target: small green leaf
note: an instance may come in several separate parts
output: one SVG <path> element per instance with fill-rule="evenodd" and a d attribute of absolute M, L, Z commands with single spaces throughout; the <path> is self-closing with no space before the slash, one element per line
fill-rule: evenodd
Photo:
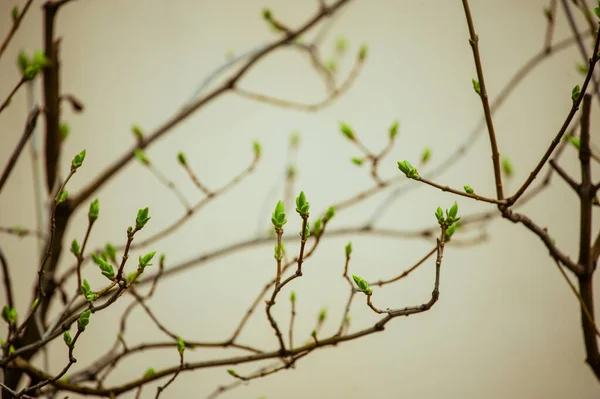
<path fill-rule="evenodd" d="M 108 256 L 108 257 L 112 262 L 117 263 L 116 254 L 116 248 L 109 242 L 107 242 L 105 246 L 105 250 Z"/>
<path fill-rule="evenodd" d="M 352 244 L 353 243 L 349 242 L 348 243 L 345 247 L 345 249 L 346 257 L 349 257 L 352 252 Z"/>
<path fill-rule="evenodd" d="M 274 211 L 272 215 L 272 222 L 274 226 L 276 229 L 280 229 L 287 223 L 286 214 L 284 210 L 284 205 L 282 201 L 278 201 L 278 202 Z"/>
<path fill-rule="evenodd" d="M 21 50 L 18 55 L 18 61 L 17 61 L 19 68 L 23 74 L 24 74 L 31 61 L 30 61 L 28 56 L 27 55 L 24 50 Z"/>
<path fill-rule="evenodd" d="M 69 331 L 65 331 L 63 334 L 63 339 L 65 343 L 67 346 L 71 346 L 72 342 L 72 338 Z"/>
<path fill-rule="evenodd" d="M 581 90 L 579 85 L 577 85 L 572 89 L 572 93 L 571 98 L 573 102 L 576 102 L 580 95 Z"/>
<path fill-rule="evenodd" d="M 347 138 L 352 141 L 355 140 L 355 135 L 353 129 L 347 124 L 343 122 L 340 122 L 340 130 L 343 135 Z"/>
<path fill-rule="evenodd" d="M 66 122 L 64 122 L 60 124 L 59 129 L 60 134 L 63 140 L 67 138 L 69 134 L 70 130 L 69 124 Z"/>
<path fill-rule="evenodd" d="M 101 270 L 102 274 L 106 277 L 111 280 L 114 280 L 115 276 L 115 272 L 113 266 L 100 257 L 95 254 L 91 254 L 94 261 L 99 267 Z"/>
<path fill-rule="evenodd" d="M 600 19 L 600 2 L 598 6 L 599 7 L 595 7 L 594 10 L 595 15 Z"/>
<path fill-rule="evenodd" d="M 464 186 L 464 191 L 468 194 L 474 194 L 474 192 L 473 188 L 467 185 Z"/>
<path fill-rule="evenodd" d="M 343 36 L 338 36 L 338 37 L 335 44 L 335 49 L 337 53 L 341 55 L 342 54 L 346 52 L 348 45 L 348 40 Z"/>
<path fill-rule="evenodd" d="M 580 148 L 580 139 L 576 137 L 570 136 L 568 136 L 568 139 L 573 146 L 577 149 L 579 150 Z"/>
<path fill-rule="evenodd" d="M 140 209 L 138 211 L 136 219 L 136 229 L 138 230 L 142 229 L 151 218 L 151 217 L 147 216 L 149 215 L 149 209 L 147 206 L 146 208 Z"/>
<path fill-rule="evenodd" d="M 458 226 L 458 223 L 452 223 L 446 230 L 446 240 L 449 241 L 455 232 Z"/>
<path fill-rule="evenodd" d="M 59 204 L 63 202 L 67 199 L 68 193 L 68 191 L 67 190 L 63 190 L 60 194 L 57 200 L 57 204 Z"/>
<path fill-rule="evenodd" d="M 185 349 L 185 344 L 184 340 L 180 337 L 177 338 L 178 352 L 182 355 Z"/>
<path fill-rule="evenodd" d="M 28 81 L 32 80 L 36 77 L 40 70 L 40 67 L 36 64 L 29 64 L 25 69 L 23 75 L 24 79 Z"/>
<path fill-rule="evenodd" d="M 318 316 L 318 320 L 320 323 L 324 322 L 327 316 L 327 310 L 326 308 L 322 308 L 319 313 Z"/>
<path fill-rule="evenodd" d="M 505 157 L 502 161 L 502 169 L 506 177 L 512 177 L 514 173 L 514 170 L 511 162 L 509 158 Z"/>
<path fill-rule="evenodd" d="M 86 150 L 83 150 L 73 158 L 71 167 L 74 169 L 81 167 L 86 155 Z"/>
<path fill-rule="evenodd" d="M 427 163 L 431 157 L 431 148 L 427 147 L 423 150 L 423 151 L 421 155 L 421 162 L 423 165 Z"/>
<path fill-rule="evenodd" d="M 143 140 L 143 132 L 142 128 L 138 125 L 136 124 L 134 124 L 131 126 L 131 130 L 133 134 L 136 138 L 138 140 Z"/>
<path fill-rule="evenodd" d="M 139 148 L 134 151 L 134 153 L 135 157 L 143 164 L 147 166 L 150 165 L 150 161 L 149 160 L 142 149 Z"/>
<path fill-rule="evenodd" d="M 261 144 L 257 141 L 254 141 L 253 144 L 253 148 L 255 156 L 256 159 L 260 158 L 262 150 L 261 148 Z"/>
<path fill-rule="evenodd" d="M 81 329 L 85 329 L 85 328 L 89 323 L 89 319 L 91 314 L 91 310 L 87 310 L 81 313 L 78 319 L 78 327 Z"/>
<path fill-rule="evenodd" d="M 589 69 L 589 65 L 584 63 L 577 63 L 576 66 L 577 71 L 581 73 L 582 75 L 586 75 L 587 74 Z"/>
<path fill-rule="evenodd" d="M 456 218 L 458 210 L 458 206 L 456 202 L 454 202 L 454 203 L 449 211 L 447 211 L 447 214 L 449 218 Z"/>
<path fill-rule="evenodd" d="M 185 156 L 183 152 L 179 152 L 177 155 L 178 162 L 182 165 L 187 165 L 187 161 Z"/>
<path fill-rule="evenodd" d="M 352 163 L 353 163 L 358 166 L 362 166 L 364 163 L 364 159 L 359 157 L 354 157 L 352 158 L 351 159 Z"/>
<path fill-rule="evenodd" d="M 231 369 L 227 369 L 227 371 L 230 375 L 234 377 L 238 377 L 238 375 L 235 370 Z"/>
<path fill-rule="evenodd" d="M 39 50 L 37 50 L 36 52 L 35 50 L 33 57 L 32 64 L 36 66 L 40 69 L 44 68 L 50 65 L 50 63 L 48 59 L 45 55 L 43 51 Z"/>
<path fill-rule="evenodd" d="M 99 201 L 96 197 L 90 204 L 89 210 L 88 213 L 88 220 L 90 224 L 95 222 L 98 218 L 99 214 Z"/>
<path fill-rule="evenodd" d="M 7 323 L 11 325 L 16 324 L 17 319 L 18 317 L 16 309 L 7 305 L 6 304 L 3 308 L 2 313 L 2 317 Z"/>
<path fill-rule="evenodd" d="M 152 377 L 156 373 L 154 368 L 148 368 L 144 373 L 143 377 L 146 378 Z"/>
<path fill-rule="evenodd" d="M 445 221 L 442 208 L 440 207 L 438 207 L 435 213 L 435 215 L 437 219 L 439 224 L 442 225 L 444 222 Z"/>
<path fill-rule="evenodd" d="M 303 218 L 308 217 L 308 213 L 310 208 L 310 204 L 307 202 L 305 194 L 302 190 L 299 195 L 296 199 L 296 210 Z"/>
<path fill-rule="evenodd" d="M 322 220 L 323 219 L 319 218 L 315 221 L 314 225 L 313 232 L 316 237 L 319 237 L 321 233 L 322 229 Z"/>
<path fill-rule="evenodd" d="M 406 160 L 402 161 L 397 162 L 399 170 L 404 173 L 407 178 L 415 179 L 416 180 L 420 179 L 420 177 L 417 170 L 411 163 Z"/>
<path fill-rule="evenodd" d="M 329 222 L 335 215 L 335 208 L 332 206 L 330 206 L 327 210 L 324 217 L 324 222 Z"/>
<path fill-rule="evenodd" d="M 481 95 L 481 89 L 479 81 L 475 79 L 472 79 L 473 88 L 475 92 L 479 95 Z"/>
<path fill-rule="evenodd" d="M 367 295 L 371 295 L 372 294 L 372 290 L 371 290 L 367 281 L 356 275 L 352 275 L 352 277 L 356 285 L 358 286 L 359 290 Z"/>
<path fill-rule="evenodd" d="M 72 243 L 71 244 L 71 252 L 77 257 L 79 256 L 80 252 L 80 248 L 79 244 L 76 239 L 73 239 Z"/>
<path fill-rule="evenodd" d="M 389 129 L 389 138 L 390 140 L 394 140 L 398 132 L 399 128 L 399 121 L 395 121 L 391 126 Z"/>
<path fill-rule="evenodd" d="M 154 251 L 152 252 L 145 254 L 147 255 L 141 256 L 139 258 L 139 263 L 142 268 L 152 265 L 148 262 L 150 262 L 154 256 L 156 252 Z"/>
<path fill-rule="evenodd" d="M 360 48 L 358 57 L 359 61 L 363 61 L 366 59 L 368 52 L 368 46 L 365 44 L 363 44 Z"/>

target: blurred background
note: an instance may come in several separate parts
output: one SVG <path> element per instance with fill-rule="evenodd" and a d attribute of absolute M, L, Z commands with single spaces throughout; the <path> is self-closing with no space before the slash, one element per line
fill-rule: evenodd
<path fill-rule="evenodd" d="M 419 171 L 425 174 L 470 140 L 473 146 L 435 181 L 459 188 L 469 184 L 480 194 L 495 196 L 487 133 L 469 136 L 480 123 L 483 109 L 470 80 L 476 76 L 463 9 L 459 1 L 353 1 L 339 12 L 320 48 L 324 59 L 332 59 L 339 36 L 348 39 L 347 55 L 336 64 L 339 82 L 349 74 L 363 42 L 369 48 L 364 68 L 348 92 L 317 113 L 286 109 L 228 94 L 208 104 L 146 150 L 147 158 L 194 203 L 203 197 L 177 162 L 176 154 L 182 150 L 202 182 L 212 189 L 224 185 L 252 162 L 252 140 L 261 141 L 263 154 L 255 172 L 196 214 L 174 234 L 132 253 L 132 259 L 151 250 L 166 254 L 166 269 L 221 247 L 267 234 L 273 206 L 284 197 L 283 180 L 289 159 L 288 147 L 291 132 L 300 132 L 294 193 L 304 189 L 314 215 L 374 185 L 367 167 L 359 168 L 349 160 L 362 154 L 338 132 L 340 120 L 351 125 L 362 142 L 376 153 L 386 145 L 390 124 L 401 121 L 396 144 L 379 166 L 383 178 L 398 176 L 396 161 L 406 159 L 416 164 L 426 146 L 431 148 L 431 161 Z M 600 396 L 600 386 L 586 363 L 577 301 L 539 240 L 522 227 L 498 218 L 486 226 L 487 241 L 468 247 L 448 245 L 442 266 L 441 299 L 429 312 L 391 321 L 384 332 L 316 351 L 299 362 L 294 368 L 223 393 L 222 398 L 412 398 L 592 398 Z M 67 5 L 58 14 L 62 91 L 78 97 L 86 107 L 80 115 L 63 105 L 62 117 L 72 128 L 62 150 L 61 177 L 66 174 L 73 155 L 86 148 L 86 161 L 67 187 L 73 195 L 136 143 L 129 127 L 136 123 L 149 133 L 181 109 L 205 77 L 227 59 L 278 37 L 260 16 L 264 6 L 290 27 L 297 27 L 316 13 L 318 1 L 236 1 L 86 0 Z M 263 285 L 275 275 L 272 241 L 219 258 L 163 280 L 149 303 L 159 320 L 187 340 L 212 341 L 228 338 Z M 356 233 L 326 239 L 304 266 L 304 276 L 290 284 L 297 295 L 296 343 L 308 341 L 321 307 L 329 310 L 321 336 L 337 332 L 349 290 L 342 276 L 347 241 L 354 243 L 350 271 L 371 281 L 390 278 L 412 265 L 433 247 L 435 239 L 403 239 Z M 534 167 L 569 113 L 571 88 L 584 80 L 576 65 L 583 60 L 574 45 L 548 58 L 521 82 L 494 117 L 500 152 L 511 159 L 515 172 L 504 191 L 512 195 Z M 488 92 L 493 100 L 520 67 L 543 48 L 548 1 L 473 1 L 471 7 L 479 39 Z M 179 200 L 136 160 L 96 193 L 101 214 L 93 228 L 88 249 L 100 248 L 108 241 L 122 246 L 138 209 L 149 206 L 152 219 L 138 237 L 143 240 L 185 214 Z M 304 103 L 318 102 L 326 96 L 323 82 L 305 54 L 285 47 L 257 63 L 239 83 L 245 89 Z M 377 215 L 376 227 L 415 232 L 435 224 L 435 207 L 449 208 L 456 199 L 462 216 L 493 209 L 491 205 L 456 197 L 403 179 L 401 184 L 418 186 Z M 548 230 L 562 250 L 577 258 L 579 203 L 566 184 L 554 177 L 550 188 L 520 209 Z M 30 157 L 23 153 L 0 198 L 0 226 L 36 227 Z M 38 265 L 36 239 L 1 234 L 0 244 L 11 267 L 19 315 L 26 314 Z M 0 62 L 0 96 L 3 100 L 21 76 L 15 60 L 21 48 L 31 53 L 43 47 L 41 0 L 35 2 Z M 74 353 L 78 361 L 72 372 L 89 364 L 113 345 L 121 313 L 132 298 L 125 295 L 113 308 L 93 316 Z M 433 259 L 404 281 L 375 291 L 374 304 L 383 308 L 417 305 L 428 301 L 433 284 Z M 162 396 L 172 398 L 205 398 L 220 385 L 233 382 L 225 367 L 182 373 Z M 0 162 L 3 166 L 21 136 L 28 111 L 26 90 L 20 90 L 0 118 Z M 141 353 L 122 363 L 107 381 L 111 387 L 141 377 L 146 369 L 178 365 L 175 349 Z M 365 225 L 390 194 L 390 188 L 337 214 L 330 229 Z M 261 304 L 239 339 L 270 351 L 278 346 Z M 125 336 L 128 345 L 166 339 L 139 307 L 130 318 Z M 350 332 L 372 325 L 377 317 L 358 296 L 353 305 Z M 65 238 L 66 247 L 75 236 L 81 242 L 87 223 L 87 203 L 75 214 Z M 300 218 L 290 207 L 285 233 L 288 251 L 295 254 Z M 200 349 L 186 351 L 186 361 L 234 356 L 241 351 Z M 68 358 L 63 341 L 57 340 L 50 348 L 50 371 L 57 373 Z M 0 3 L 0 33 L 3 38 L 11 26 L 10 9 L 21 2 L 6 0 Z M 273 311 L 286 330 L 290 310 L 286 288 Z M 577 153 L 569 146 L 560 163 L 578 179 Z M 554 40 L 572 35 L 559 5 Z M 105 282 L 95 267 L 86 266 L 84 276 L 97 289 Z M 598 144 L 599 113 L 593 104 L 592 139 Z M 233 366 L 239 374 L 250 374 L 264 363 Z M 75 262 L 65 248 L 60 264 L 61 273 Z M 476 230 L 455 235 L 458 242 L 480 234 Z M 154 397 L 156 383 L 145 389 L 141 397 Z M 41 80 L 36 80 L 36 100 L 41 102 Z"/>

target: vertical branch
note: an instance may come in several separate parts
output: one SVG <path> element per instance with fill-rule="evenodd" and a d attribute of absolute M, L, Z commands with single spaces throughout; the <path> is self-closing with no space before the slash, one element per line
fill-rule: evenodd
<path fill-rule="evenodd" d="M 579 257 L 578 263 L 583 266 L 584 272 L 579 276 L 579 286 L 581 298 L 583 303 L 581 307 L 581 320 L 586 351 L 586 361 L 590 366 L 598 379 L 600 379 L 600 356 L 594 321 L 594 302 L 593 285 L 594 263 L 591 254 L 592 228 L 592 217 L 593 197 L 595 193 L 592 181 L 591 170 L 590 123 L 591 95 L 585 94 L 583 100 L 579 160 L 580 160 L 582 180 L 578 191 L 580 199 L 580 234 Z M 592 319 L 591 321 L 586 314 L 586 310 Z"/>
<path fill-rule="evenodd" d="M 4 278 L 4 287 L 6 295 L 7 305 L 12 308 L 15 306 L 13 293 L 12 288 L 12 281 L 9 273 L 9 269 L 3 252 L 0 248 L 0 264 L 1 262 Z"/>
<path fill-rule="evenodd" d="M 44 36 L 45 56 L 49 61 L 49 65 L 43 69 L 43 84 L 44 102 L 46 119 L 45 152 L 45 160 L 46 180 L 48 192 L 52 192 L 58 171 L 58 165 L 60 153 L 60 140 L 59 123 L 60 119 L 59 94 L 59 73 L 58 50 L 59 41 L 54 39 L 55 17 L 59 8 L 53 2 L 49 1 L 44 4 Z"/>
<path fill-rule="evenodd" d="M 474 58 L 480 89 L 478 93 L 482 102 L 491 147 L 497 198 L 500 200 L 504 198 L 502 183 L 502 178 L 499 159 L 500 159 L 491 113 L 483 72 L 478 43 L 478 37 L 475 31 L 474 25 L 469 7 L 468 0 L 462 0 L 464 10 L 467 21 L 470 37 L 469 42 L 471 46 Z"/>

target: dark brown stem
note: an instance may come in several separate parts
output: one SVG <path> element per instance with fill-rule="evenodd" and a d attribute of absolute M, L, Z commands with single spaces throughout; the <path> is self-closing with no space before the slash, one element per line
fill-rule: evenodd
<path fill-rule="evenodd" d="M 498 201 L 504 199 L 502 183 L 502 177 L 500 165 L 500 159 L 492 117 L 484 77 L 481 59 L 478 44 L 479 39 L 475 31 L 474 25 L 471 14 L 468 0 L 462 0 L 464 10 L 469 30 L 470 40 L 469 40 L 472 50 L 476 67 L 480 90 L 478 94 L 481 100 L 484 112 L 489 138 L 491 148 L 497 197 Z"/>
<path fill-rule="evenodd" d="M 28 120 L 26 124 L 24 132 L 22 136 L 8 161 L 0 178 L 0 193 L 3 187 L 7 180 L 14 167 L 14 166 L 26 143 L 35 129 L 37 122 L 38 117 L 40 112 L 39 107 L 35 106 L 29 115 Z"/>
<path fill-rule="evenodd" d="M 2 103 L 0 106 L 0 112 L 1 112 L 11 103 L 13 95 L 17 92 L 20 87 L 27 81 L 24 77 L 22 77 L 12 90 L 7 97 Z"/>
<path fill-rule="evenodd" d="M 6 298 L 6 304 L 13 309 L 15 305 L 12 287 L 12 280 L 10 274 L 9 268 L 5 257 L 3 252 L 0 248 L 0 261 L 2 268 L 4 280 L 4 286 Z"/>

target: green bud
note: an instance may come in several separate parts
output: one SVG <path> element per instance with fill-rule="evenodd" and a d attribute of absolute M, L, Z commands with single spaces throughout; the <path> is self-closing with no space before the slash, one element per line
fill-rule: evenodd
<path fill-rule="evenodd" d="M 576 137 L 570 136 L 568 136 L 568 139 L 573 146 L 577 149 L 579 150 L 580 148 L 580 139 Z"/>
<path fill-rule="evenodd" d="M 585 75 L 587 74 L 589 69 L 589 65 L 584 63 L 579 63 L 577 64 L 576 65 L 576 70 L 583 75 Z"/>
<path fill-rule="evenodd" d="M 431 157 L 431 149 L 428 147 L 426 147 L 423 151 L 421 155 L 421 162 L 422 164 L 426 164 L 428 162 Z"/>
<path fill-rule="evenodd" d="M 11 355 L 15 352 L 15 349 L 13 345 L 10 345 L 9 349 L 8 354 Z"/>
<path fill-rule="evenodd" d="M 30 64 L 30 62 L 29 58 L 23 49 L 19 52 L 18 59 L 18 64 L 19 68 L 23 74 L 24 74 L 27 68 Z"/>
<path fill-rule="evenodd" d="M 352 252 L 352 244 L 353 243 L 349 242 L 348 243 L 345 247 L 345 249 L 346 257 L 349 257 Z"/>
<path fill-rule="evenodd" d="M 308 217 L 308 213 L 310 208 L 310 204 L 306 201 L 306 197 L 304 192 L 302 190 L 299 195 L 296 199 L 296 210 L 304 219 L 304 217 Z"/>
<path fill-rule="evenodd" d="M 108 257 L 112 262 L 117 263 L 116 256 L 116 249 L 111 243 L 107 242 L 105 246 L 105 250 L 108 256 Z"/>
<path fill-rule="evenodd" d="M 299 146 L 300 142 L 300 134 L 298 131 L 294 131 L 294 132 L 290 134 L 290 147 L 295 148 L 296 148 Z"/>
<path fill-rule="evenodd" d="M 353 130 L 350 126 L 343 122 L 340 122 L 340 130 L 343 135 L 347 138 L 352 141 L 355 140 L 355 136 Z"/>
<path fill-rule="evenodd" d="M 272 222 L 274 226 L 276 229 L 280 229 L 287 223 L 286 214 L 284 210 L 284 205 L 282 201 L 278 201 L 278 202 L 274 211 L 272 215 Z"/>
<path fill-rule="evenodd" d="M 511 162 L 510 159 L 505 157 L 502 161 L 502 167 L 504 174 L 508 177 L 512 177 L 514 173 L 514 170 Z"/>
<path fill-rule="evenodd" d="M 96 197 L 90 204 L 89 210 L 88 213 L 88 219 L 89 223 L 93 223 L 98 219 L 99 213 L 99 201 Z"/>
<path fill-rule="evenodd" d="M 367 281 L 356 275 L 352 275 L 352 277 L 357 286 L 358 286 L 359 290 L 367 295 L 371 295 L 372 294 L 372 290 L 371 290 Z"/>
<path fill-rule="evenodd" d="M 149 209 L 147 206 L 146 208 L 140 209 L 138 211 L 136 219 L 136 229 L 139 230 L 143 228 L 147 222 L 152 218 L 148 216 L 149 214 Z"/>
<path fill-rule="evenodd" d="M 45 55 L 43 51 L 39 50 L 38 50 L 34 52 L 32 64 L 38 66 L 39 69 L 49 66 L 50 63 L 48 59 Z"/>
<path fill-rule="evenodd" d="M 552 8 L 546 7 L 544 9 L 544 14 L 548 20 L 548 21 L 552 22 L 553 20 Z"/>
<path fill-rule="evenodd" d="M 481 95 L 481 89 L 479 81 L 475 79 L 472 79 L 473 88 L 475 92 L 479 95 Z"/>
<path fill-rule="evenodd" d="M 40 70 L 40 67 L 36 64 L 31 64 L 26 67 L 24 71 L 23 76 L 27 81 L 32 80 L 36 77 Z"/>
<path fill-rule="evenodd" d="M 600 19 L 600 2 L 598 7 L 594 8 L 594 12 L 596 16 Z"/>
<path fill-rule="evenodd" d="M 335 60 L 329 60 L 324 65 L 326 69 L 333 73 L 335 73 L 337 70 L 337 64 Z"/>
<path fill-rule="evenodd" d="M 335 49 L 338 54 L 342 54 L 346 52 L 348 46 L 348 42 L 346 38 L 343 36 L 339 36 L 336 41 L 335 45 Z"/>
<path fill-rule="evenodd" d="M 177 155 L 178 162 L 182 165 L 187 165 L 187 161 L 185 156 L 183 152 L 179 152 Z"/>
<path fill-rule="evenodd" d="M 329 222 L 335 215 L 335 208 L 332 206 L 330 206 L 327 210 L 324 217 L 324 222 Z"/>
<path fill-rule="evenodd" d="M 442 225 L 444 222 L 445 221 L 442 208 L 440 207 L 438 207 L 435 213 L 435 215 L 437 219 L 439 224 Z"/>
<path fill-rule="evenodd" d="M 230 375 L 234 377 L 238 377 L 238 374 L 234 371 L 236 370 L 231 369 L 227 369 L 227 371 Z"/>
<path fill-rule="evenodd" d="M 322 308 L 319 313 L 318 316 L 318 320 L 320 323 L 324 322 L 327 316 L 327 310 L 326 308 Z"/>
<path fill-rule="evenodd" d="M 576 102 L 580 95 L 581 91 L 580 87 L 581 86 L 577 85 L 572 89 L 572 93 L 571 98 L 573 102 Z"/>
<path fill-rule="evenodd" d="M 392 140 L 394 139 L 398 132 L 399 128 L 399 122 L 397 121 L 395 121 L 389 129 L 389 139 Z"/>
<path fill-rule="evenodd" d="M 72 338 L 68 330 L 63 333 L 63 339 L 65 343 L 67 346 L 71 346 L 72 342 Z"/>
<path fill-rule="evenodd" d="M 102 274 L 106 277 L 111 280 L 114 280 L 115 276 L 115 272 L 113 266 L 111 265 L 103 259 L 95 254 L 91 254 L 94 261 L 99 267 L 101 270 Z"/>
<path fill-rule="evenodd" d="M 296 295 L 295 291 L 292 291 L 290 295 L 290 300 L 291 302 L 295 302 L 296 300 Z"/>
<path fill-rule="evenodd" d="M 368 51 L 368 46 L 365 44 L 363 44 L 360 48 L 358 57 L 359 61 L 363 61 L 366 59 Z"/>
<path fill-rule="evenodd" d="M 254 141 L 253 144 L 253 148 L 255 156 L 256 159 L 260 158 L 261 154 L 261 146 L 259 142 L 258 141 Z"/>
<path fill-rule="evenodd" d="M 60 124 L 59 129 L 60 134 L 63 140 L 67 138 L 69 134 L 70 130 L 68 123 L 64 122 Z"/>
<path fill-rule="evenodd" d="M 89 323 L 89 319 L 91 314 L 91 310 L 87 310 L 83 312 L 82 312 L 79 317 L 78 320 L 78 326 L 80 329 L 84 329 Z"/>
<path fill-rule="evenodd" d="M 78 257 L 80 253 L 80 246 L 76 239 L 73 239 L 72 243 L 71 244 L 71 252 L 76 256 L 74 257 Z"/>
<path fill-rule="evenodd" d="M 148 368 L 144 373 L 144 378 L 148 378 L 151 377 L 155 374 L 155 370 L 152 368 Z"/>
<path fill-rule="evenodd" d="M 315 222 L 313 230 L 315 236 L 317 237 L 321 234 L 322 228 L 322 222 L 321 218 L 318 218 Z"/>
<path fill-rule="evenodd" d="M 149 160 L 142 149 L 139 148 L 134 151 L 134 153 L 135 157 L 143 164 L 147 166 L 150 165 L 150 161 Z"/>
<path fill-rule="evenodd" d="M 311 332 L 311 337 L 316 338 L 317 336 L 317 330 L 315 329 L 314 328 Z"/>
<path fill-rule="evenodd" d="M 67 199 L 68 193 L 68 191 L 67 190 L 63 190 L 60 194 L 57 200 L 57 204 L 59 204 L 63 202 Z"/>
<path fill-rule="evenodd" d="M 6 304 L 3 308 L 2 313 L 2 317 L 4 321 L 11 325 L 16 324 L 18 316 L 17 313 L 16 309 L 14 307 L 10 307 Z"/>
<path fill-rule="evenodd" d="M 464 191 L 468 194 L 474 194 L 474 189 L 467 185 L 464 186 Z"/>
<path fill-rule="evenodd" d="M 17 6 L 14 6 L 12 9 L 11 14 L 13 22 L 13 23 L 17 23 L 17 22 L 19 18 L 19 10 Z"/>
<path fill-rule="evenodd" d="M 154 256 L 156 252 L 154 251 L 142 256 L 140 256 L 139 259 L 139 265 L 143 268 L 149 266 L 151 266 L 150 262 Z"/>
<path fill-rule="evenodd" d="M 184 340 L 180 337 L 178 337 L 177 340 L 178 352 L 182 355 L 185 349 L 185 344 Z"/>
<path fill-rule="evenodd" d="M 36 309 L 38 305 L 39 301 L 39 299 L 40 298 L 36 297 L 31 306 L 31 309 L 32 311 Z"/>
<path fill-rule="evenodd" d="M 415 179 L 416 180 L 420 179 L 420 177 L 417 170 L 411 163 L 406 160 L 402 161 L 397 162 L 399 170 L 405 174 L 407 178 Z"/>
<path fill-rule="evenodd" d="M 358 166 L 362 166 L 364 164 L 364 160 L 362 158 L 358 157 L 355 157 L 351 158 L 352 163 L 353 163 Z"/>
<path fill-rule="evenodd" d="M 449 226 L 446 230 L 446 240 L 449 241 L 455 232 L 458 226 L 458 223 L 453 223 L 453 224 Z"/>
<path fill-rule="evenodd" d="M 267 21 L 271 21 L 273 17 L 271 10 L 268 8 L 264 8 L 262 11 L 262 15 L 265 20 Z"/>
<path fill-rule="evenodd" d="M 131 126 L 131 130 L 133 134 L 136 138 L 138 140 L 143 140 L 143 133 L 142 129 L 139 125 L 135 124 Z"/>
<path fill-rule="evenodd" d="M 446 212 L 449 219 L 450 218 L 456 218 L 458 210 L 458 206 L 456 202 L 454 202 L 454 203 L 449 211 Z"/>
<path fill-rule="evenodd" d="M 81 167 L 86 155 L 86 150 L 83 150 L 73 158 L 71 168 L 74 169 Z"/>

